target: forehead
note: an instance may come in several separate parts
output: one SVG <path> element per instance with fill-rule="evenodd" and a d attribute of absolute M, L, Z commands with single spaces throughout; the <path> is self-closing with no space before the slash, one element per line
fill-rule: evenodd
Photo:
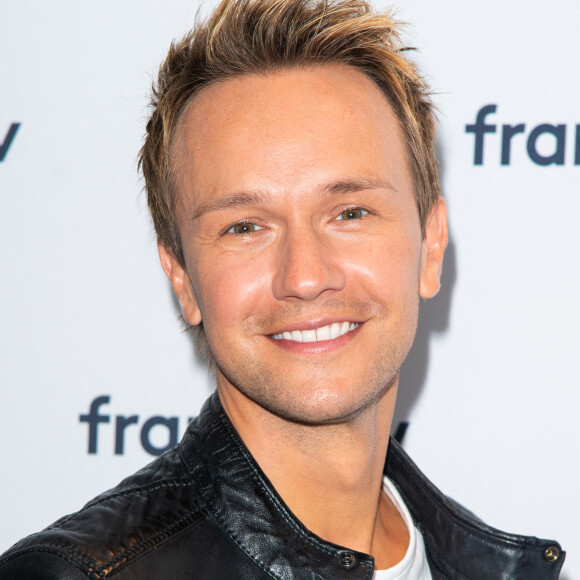
<path fill-rule="evenodd" d="M 216 83 L 203 90 L 188 107 L 180 122 L 176 135 L 174 169 L 179 201 L 192 201 L 227 190 L 246 189 L 265 189 L 273 193 L 312 187 L 326 181 L 355 178 L 396 180 L 403 190 L 410 182 L 405 150 L 398 121 L 386 99 L 374 82 L 364 74 L 350 67 L 335 65 L 321 65 L 307 68 L 290 68 L 264 74 L 245 75 Z"/>

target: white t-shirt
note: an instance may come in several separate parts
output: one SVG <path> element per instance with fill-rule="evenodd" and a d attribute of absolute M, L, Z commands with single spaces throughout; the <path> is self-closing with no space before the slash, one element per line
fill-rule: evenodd
<path fill-rule="evenodd" d="M 432 580 L 432 578 L 427 561 L 422 534 L 415 526 L 411 516 L 398 491 L 392 482 L 387 477 L 383 477 L 383 490 L 398 510 L 406 524 L 409 532 L 409 546 L 403 559 L 393 567 L 383 570 L 376 570 L 372 580 Z"/>

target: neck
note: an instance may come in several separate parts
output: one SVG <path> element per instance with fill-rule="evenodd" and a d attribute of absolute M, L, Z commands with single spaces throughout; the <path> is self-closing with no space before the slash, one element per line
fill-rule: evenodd
<path fill-rule="evenodd" d="M 225 410 L 246 445 L 277 491 L 294 514 L 310 531 L 330 542 L 373 555 L 379 568 L 390 567 L 402 559 L 408 544 L 408 531 L 397 510 L 382 492 L 382 476 L 396 396 L 398 377 L 397 375 L 380 398 L 350 419 L 335 424 L 311 425 L 290 422 L 271 413 L 247 398 L 236 389 L 224 388 L 218 379 L 218 391 Z"/>

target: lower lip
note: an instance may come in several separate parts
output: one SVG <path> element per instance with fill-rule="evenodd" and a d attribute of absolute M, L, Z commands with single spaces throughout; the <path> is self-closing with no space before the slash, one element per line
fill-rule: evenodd
<path fill-rule="evenodd" d="M 300 342 L 283 339 L 274 339 L 270 336 L 266 337 L 277 346 L 287 351 L 298 354 L 313 355 L 330 353 L 342 348 L 352 341 L 362 327 L 363 323 L 360 323 L 358 327 L 333 340 L 329 340 L 312 342 Z"/>

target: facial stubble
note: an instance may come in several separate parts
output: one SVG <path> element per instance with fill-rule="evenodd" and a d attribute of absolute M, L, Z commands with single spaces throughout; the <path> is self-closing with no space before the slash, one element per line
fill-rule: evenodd
<path fill-rule="evenodd" d="M 374 333 L 374 354 L 371 358 L 365 349 L 366 365 L 355 353 L 350 360 L 347 356 L 330 357 L 315 355 L 300 357 L 300 377 L 293 375 L 290 370 L 294 361 L 285 368 L 273 368 L 264 361 L 264 356 L 260 351 L 260 341 L 272 341 L 269 337 L 260 333 L 259 329 L 279 328 L 284 326 L 284 321 L 299 318 L 300 305 L 289 305 L 274 317 L 263 319 L 256 317 L 249 320 L 247 325 L 253 344 L 247 347 L 247 355 L 243 359 L 230 357 L 220 349 L 211 348 L 216 359 L 218 390 L 232 386 L 254 403 L 273 415 L 290 422 L 307 425 L 335 424 L 351 421 L 378 402 L 397 382 L 400 369 L 409 352 L 417 329 L 418 313 L 418 296 L 408 302 L 398 321 L 382 304 L 348 304 L 335 300 L 325 304 L 325 312 L 358 313 L 352 317 L 365 320 L 360 329 L 361 335 L 354 338 L 352 351 L 357 354 L 364 345 L 355 342 L 364 340 L 364 333 Z M 340 374 L 347 366 L 355 369 L 348 384 L 340 384 L 345 380 Z M 275 345 L 266 345 L 270 348 L 280 348 Z M 349 320 L 348 315 L 342 314 L 345 320 Z"/>

